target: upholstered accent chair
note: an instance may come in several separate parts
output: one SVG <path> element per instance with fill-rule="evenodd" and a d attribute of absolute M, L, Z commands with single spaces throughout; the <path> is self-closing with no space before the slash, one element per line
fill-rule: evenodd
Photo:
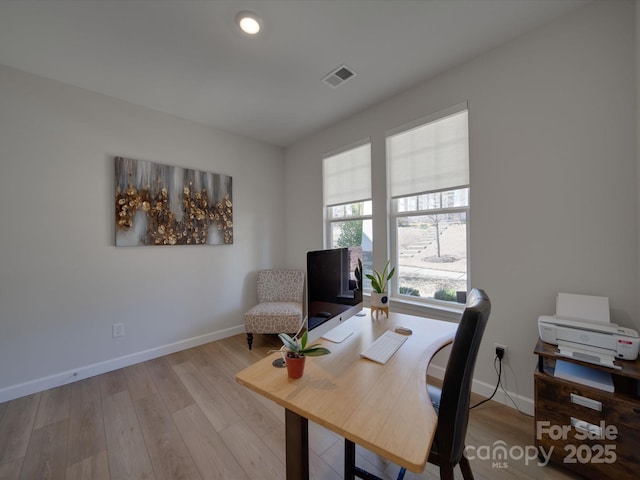
<path fill-rule="evenodd" d="M 254 333 L 260 334 L 297 333 L 301 325 L 303 317 L 304 272 L 299 270 L 283 269 L 258 270 L 257 279 L 258 304 L 245 313 L 244 318 L 249 350 L 252 346 Z"/>

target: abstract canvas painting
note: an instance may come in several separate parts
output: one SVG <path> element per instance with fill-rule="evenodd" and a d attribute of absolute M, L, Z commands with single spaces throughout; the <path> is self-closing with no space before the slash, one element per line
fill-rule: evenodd
<path fill-rule="evenodd" d="M 115 157 L 115 240 L 117 246 L 160 245 L 200 245 L 233 244 L 233 223 L 232 180 L 230 176 L 173 166 L 169 166 L 147 161 Z"/>

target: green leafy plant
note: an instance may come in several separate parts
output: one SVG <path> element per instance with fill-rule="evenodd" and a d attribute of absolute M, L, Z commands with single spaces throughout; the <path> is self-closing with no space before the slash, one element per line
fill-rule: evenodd
<path fill-rule="evenodd" d="M 336 242 L 336 247 L 349 247 L 361 245 L 362 244 L 363 220 L 352 220 L 354 221 L 343 222 L 340 227 L 340 234 Z M 362 209 L 352 209 L 353 210 L 361 212 Z"/>
<path fill-rule="evenodd" d="M 419 290 L 412 287 L 403 286 L 399 286 L 399 293 L 405 295 L 420 297 L 420 292 Z"/>
<path fill-rule="evenodd" d="M 455 301 L 457 300 L 457 296 L 455 290 L 439 289 L 441 290 L 437 290 L 434 294 L 434 299 L 448 301 Z"/>
<path fill-rule="evenodd" d="M 317 343 L 311 345 L 307 345 L 308 341 L 308 336 L 306 330 L 300 340 L 296 337 L 292 338 L 288 334 L 282 333 L 278 335 L 283 344 L 280 350 L 286 352 L 287 356 L 296 358 L 306 356 L 320 356 L 332 353 L 326 348 Z"/>
<path fill-rule="evenodd" d="M 383 293 L 387 291 L 388 281 L 394 276 L 395 272 L 395 266 L 389 272 L 390 259 L 386 264 L 384 269 L 381 274 L 375 270 L 373 270 L 373 274 L 366 274 L 366 277 L 371 280 L 371 285 L 374 291 L 378 293 Z"/>

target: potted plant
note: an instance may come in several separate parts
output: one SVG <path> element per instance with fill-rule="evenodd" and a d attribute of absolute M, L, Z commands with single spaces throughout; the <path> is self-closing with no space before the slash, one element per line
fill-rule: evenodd
<path fill-rule="evenodd" d="M 371 306 L 377 308 L 382 307 L 386 307 L 388 303 L 388 295 L 387 291 L 388 281 L 395 275 L 395 267 L 389 270 L 390 260 L 386 263 L 384 270 L 380 273 L 373 269 L 373 274 L 366 274 L 366 277 L 371 280 L 371 284 L 373 291 L 371 294 Z"/>
<path fill-rule="evenodd" d="M 328 349 L 318 344 L 307 345 L 308 341 L 308 336 L 306 330 L 300 340 L 296 337 L 293 338 L 284 333 L 278 335 L 283 344 L 279 351 L 285 352 L 285 360 L 289 378 L 300 378 L 303 373 L 305 360 L 307 356 L 321 356 L 331 353 Z"/>

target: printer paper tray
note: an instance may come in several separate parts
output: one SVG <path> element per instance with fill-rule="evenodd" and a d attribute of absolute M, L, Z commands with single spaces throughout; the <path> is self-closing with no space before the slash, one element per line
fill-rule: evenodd
<path fill-rule="evenodd" d="M 558 345 L 560 355 L 570 358 L 597 365 L 620 370 L 622 368 L 614 363 L 615 357 L 612 355 L 585 349 L 582 349 L 559 340 Z"/>

